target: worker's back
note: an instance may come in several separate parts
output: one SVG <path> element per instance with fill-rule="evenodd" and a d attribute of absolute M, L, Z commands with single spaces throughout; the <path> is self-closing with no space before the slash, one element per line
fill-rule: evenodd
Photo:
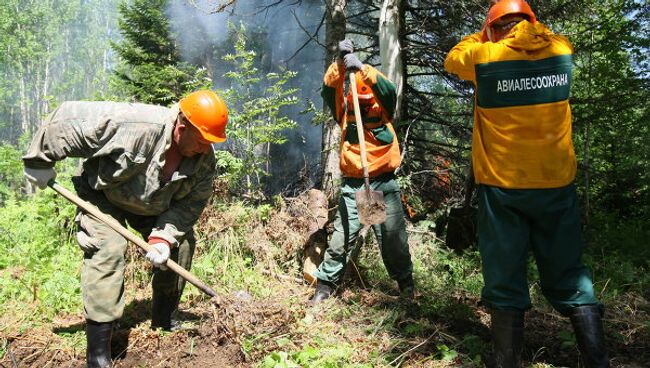
<path fill-rule="evenodd" d="M 563 37 L 555 35 L 540 23 L 531 24 L 527 21 L 522 21 L 514 27 L 507 37 L 496 43 L 478 41 L 478 33 L 468 37 L 450 52 L 445 65 L 447 69 L 465 79 L 472 80 L 476 86 L 476 103 L 473 142 L 473 163 L 477 182 L 505 188 L 549 188 L 565 186 L 574 180 L 576 168 L 576 161 L 571 138 L 571 113 L 568 101 L 571 81 L 572 55 L 573 50 L 569 42 Z"/>

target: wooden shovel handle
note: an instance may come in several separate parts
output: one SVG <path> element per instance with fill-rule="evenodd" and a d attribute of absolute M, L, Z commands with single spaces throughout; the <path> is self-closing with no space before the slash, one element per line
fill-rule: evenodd
<path fill-rule="evenodd" d="M 151 245 L 125 228 L 113 218 L 103 213 L 95 206 L 88 202 L 83 200 L 75 194 L 60 185 L 52 179 L 48 184 L 51 188 L 71 202 L 97 218 L 103 222 L 128 240 L 147 252 L 151 249 Z M 195 286 L 208 295 L 214 298 L 218 302 L 219 298 L 215 291 L 202 282 L 196 277 L 171 259 L 166 262 L 166 266 L 181 277 Z"/>
<path fill-rule="evenodd" d="M 351 72 L 349 75 L 349 79 L 350 89 L 352 96 L 356 125 L 357 133 L 359 142 L 361 162 L 362 166 L 364 180 L 367 191 L 369 191 L 369 180 L 368 165 L 366 153 L 365 137 L 364 136 L 363 125 L 358 99 L 356 84 L 356 79 L 355 72 Z"/>

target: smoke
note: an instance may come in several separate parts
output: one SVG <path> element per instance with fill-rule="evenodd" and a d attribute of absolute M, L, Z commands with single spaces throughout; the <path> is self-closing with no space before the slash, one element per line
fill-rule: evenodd
<path fill-rule="evenodd" d="M 265 45 L 255 50 L 259 59 L 259 67 L 262 72 L 278 71 L 285 68 L 299 73 L 288 86 L 299 88 L 298 96 L 302 103 L 286 112 L 290 118 L 298 122 L 299 128 L 288 134 L 288 143 L 271 148 L 272 177 L 268 181 L 270 192 L 276 193 L 293 185 L 305 171 L 310 171 L 312 180 L 320 162 L 321 140 L 321 126 L 312 126 L 312 115 L 300 113 L 311 99 L 317 106 L 321 106 L 320 90 L 322 82 L 325 50 L 318 43 L 323 43 L 325 27 L 320 25 L 325 10 L 322 2 L 317 0 L 281 1 L 276 6 L 277 0 L 238 0 L 233 7 L 222 13 L 209 13 L 209 1 L 193 2 L 196 6 L 181 2 L 171 2 L 167 10 L 183 60 L 199 65 L 206 65 L 217 88 L 225 88 L 222 74 L 227 71 L 220 58 L 224 53 L 232 51 L 232 45 L 225 44 L 228 34 L 228 22 L 245 24 L 248 33 L 264 40 Z M 308 42 L 313 36 L 318 42 L 312 40 Z"/>
<path fill-rule="evenodd" d="M 200 60 L 206 51 L 213 50 L 215 46 L 223 42 L 227 36 L 227 26 L 230 15 L 225 12 L 210 14 L 184 1 L 170 1 L 167 10 L 168 15 L 171 22 L 171 28 L 177 42 L 177 45 L 185 61 L 196 62 Z"/>

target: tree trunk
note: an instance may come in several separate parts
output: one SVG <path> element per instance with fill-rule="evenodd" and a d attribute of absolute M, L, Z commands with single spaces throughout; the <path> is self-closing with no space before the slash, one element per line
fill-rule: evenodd
<path fill-rule="evenodd" d="M 397 90 L 397 104 L 393 123 L 397 124 L 402 116 L 401 112 L 402 108 L 404 80 L 405 74 L 400 36 L 403 23 L 403 0 L 384 0 L 381 9 L 379 25 L 379 42 L 381 62 L 381 67 L 385 75 L 396 84 Z"/>
<path fill-rule="evenodd" d="M 50 66 L 51 56 L 50 49 L 51 51 L 51 44 L 48 43 L 45 64 L 43 67 L 44 69 L 43 73 L 44 75 L 42 82 L 42 91 L 39 97 L 39 102 L 37 111 L 36 120 L 39 121 L 49 110 L 49 101 L 48 97 L 51 72 Z"/>
<path fill-rule="evenodd" d="M 339 148 L 341 132 L 339 126 L 334 120 L 330 118 L 324 123 L 322 133 L 322 151 L 321 155 L 322 179 L 321 188 L 327 197 L 330 204 L 336 202 L 335 195 L 338 188 L 341 176 L 339 165 Z M 347 0 L 326 0 L 326 43 L 327 47 L 325 69 L 335 59 L 338 52 L 337 48 L 339 41 L 344 39 L 346 30 L 345 8 L 347 4 Z"/>
<path fill-rule="evenodd" d="M 26 86 L 27 84 L 25 80 L 26 76 L 25 74 L 20 76 L 20 103 L 19 101 L 21 116 L 21 125 L 20 134 L 23 134 L 25 132 L 30 131 L 29 121 L 28 117 L 27 94 Z"/>

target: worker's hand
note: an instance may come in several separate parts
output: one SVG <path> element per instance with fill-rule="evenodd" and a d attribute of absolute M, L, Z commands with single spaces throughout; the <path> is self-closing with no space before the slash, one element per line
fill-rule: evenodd
<path fill-rule="evenodd" d="M 161 242 L 152 244 L 150 250 L 146 253 L 145 257 L 156 267 L 160 268 L 162 270 L 166 270 L 167 268 L 165 265 L 170 256 L 170 249 L 169 245 L 163 242 Z"/>
<path fill-rule="evenodd" d="M 81 250 L 85 253 L 93 253 L 99 250 L 98 240 L 90 236 L 84 231 L 78 231 L 77 236 L 78 244 Z"/>
<path fill-rule="evenodd" d="M 339 57 L 344 59 L 345 55 L 352 53 L 354 51 L 354 47 L 352 41 L 348 39 L 343 39 L 345 40 L 340 41 L 338 45 L 339 53 Z"/>
<path fill-rule="evenodd" d="M 53 167 L 44 169 L 38 168 L 34 168 L 24 167 L 24 174 L 27 180 L 33 184 L 41 189 L 45 189 L 49 181 L 56 178 L 56 172 Z"/>
<path fill-rule="evenodd" d="M 351 53 L 344 56 L 344 64 L 346 68 L 347 71 L 352 72 L 356 72 L 362 69 L 363 65 L 362 63 L 354 53 Z"/>

